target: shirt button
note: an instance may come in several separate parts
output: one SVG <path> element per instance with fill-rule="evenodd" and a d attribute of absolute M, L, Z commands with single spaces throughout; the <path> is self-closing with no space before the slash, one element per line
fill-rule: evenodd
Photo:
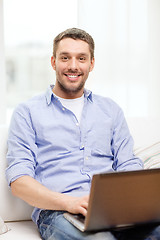
<path fill-rule="evenodd" d="M 84 158 L 87 160 L 88 160 L 88 157 Z"/>
<path fill-rule="evenodd" d="M 65 108 L 62 108 L 63 111 L 65 111 Z"/>
<path fill-rule="evenodd" d="M 80 123 L 76 122 L 76 126 L 79 126 L 79 124 Z"/>
<path fill-rule="evenodd" d="M 80 150 L 83 150 L 84 149 L 84 145 L 81 145 Z"/>

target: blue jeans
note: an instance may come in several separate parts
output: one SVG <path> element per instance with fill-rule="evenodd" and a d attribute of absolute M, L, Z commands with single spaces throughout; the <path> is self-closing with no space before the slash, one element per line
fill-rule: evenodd
<path fill-rule="evenodd" d="M 160 226 L 152 225 L 145 225 L 134 228 L 130 228 L 122 230 L 106 231 L 84 233 L 80 231 L 67 221 L 63 216 L 64 211 L 57 211 L 43 210 L 40 214 L 40 216 L 38 222 L 38 228 L 40 233 L 43 240 L 86 240 L 120 240 L 160 240 Z"/>

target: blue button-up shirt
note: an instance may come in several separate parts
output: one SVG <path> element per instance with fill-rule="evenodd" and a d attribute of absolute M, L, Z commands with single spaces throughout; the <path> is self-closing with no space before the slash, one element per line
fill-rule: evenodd
<path fill-rule="evenodd" d="M 66 109 L 52 92 L 52 87 L 48 87 L 47 93 L 34 97 L 25 103 L 20 104 L 14 112 L 11 123 L 8 140 L 8 152 L 7 157 L 9 166 L 6 171 L 7 180 L 9 184 L 21 176 L 28 175 L 34 178 L 48 188 L 54 191 L 75 196 L 81 196 L 89 193 L 90 190 L 91 180 L 94 173 L 122 170 L 130 170 L 141 169 L 143 165 L 141 160 L 134 156 L 133 151 L 133 140 L 130 134 L 121 108 L 114 102 L 110 99 L 98 96 L 93 94 L 90 91 L 84 90 L 84 105 L 82 113 L 81 122 L 77 121 L 76 117 L 70 110 Z M 38 219 L 39 209 L 35 209 L 32 216 L 35 223 Z"/>

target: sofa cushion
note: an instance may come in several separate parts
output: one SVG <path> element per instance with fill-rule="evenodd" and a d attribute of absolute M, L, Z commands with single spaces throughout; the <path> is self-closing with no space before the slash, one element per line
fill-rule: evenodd
<path fill-rule="evenodd" d="M 6 157 L 7 147 L 7 143 L 8 127 L 5 125 L 0 125 L 0 188 L 1 192 L 0 197 L 0 215 L 4 221 L 9 221 L 26 220 L 31 219 L 31 215 L 33 208 L 23 201 L 15 197 L 11 194 L 11 191 L 7 184 L 7 182 L 5 178 L 5 170 L 7 166 Z"/>
<path fill-rule="evenodd" d="M 153 168 L 160 168 L 160 142 L 156 142 L 156 143 L 149 145 L 145 147 L 137 148 L 139 149 L 135 150 L 135 155 L 139 157 L 139 158 L 143 160 L 144 164 L 144 168 L 146 169 Z"/>
<path fill-rule="evenodd" d="M 7 232 L 8 231 L 8 227 L 7 226 L 4 222 L 2 218 L 0 216 L 0 235 L 1 235 Z"/>
<path fill-rule="evenodd" d="M 41 239 L 40 235 L 36 226 L 32 221 L 20 221 L 18 222 L 7 222 L 6 224 L 9 229 L 9 231 L 3 234 L 0 238 L 3 236 L 2 240 L 14 240 L 12 239 L 21 240 L 37 240 Z"/>
<path fill-rule="evenodd" d="M 134 148 L 137 148 L 147 146 L 151 146 L 152 144 L 157 142 L 160 141 L 160 118 L 158 117 L 129 117 L 131 118 L 127 118 L 127 121 L 130 131 L 135 143 Z"/>

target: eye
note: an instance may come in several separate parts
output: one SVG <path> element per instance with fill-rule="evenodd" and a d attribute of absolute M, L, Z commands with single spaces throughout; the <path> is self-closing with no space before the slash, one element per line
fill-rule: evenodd
<path fill-rule="evenodd" d="M 87 59 L 84 57 L 80 57 L 79 60 L 83 62 Z"/>
<path fill-rule="evenodd" d="M 68 59 L 68 57 L 66 56 L 62 56 L 61 59 L 63 61 L 67 61 Z"/>

